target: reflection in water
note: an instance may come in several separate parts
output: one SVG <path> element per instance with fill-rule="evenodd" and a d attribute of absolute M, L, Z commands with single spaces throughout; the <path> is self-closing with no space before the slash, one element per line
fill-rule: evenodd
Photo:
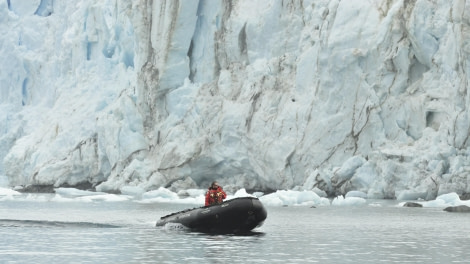
<path fill-rule="evenodd" d="M 258 247 L 262 239 L 261 239 L 265 234 L 261 232 L 250 232 L 242 235 L 215 235 L 199 234 L 201 247 L 204 253 L 204 259 L 213 261 L 210 263 L 231 263 L 233 260 L 240 261 L 244 260 L 249 263 L 255 259 L 252 255 L 253 248 Z"/>
<path fill-rule="evenodd" d="M 146 259 L 152 259 L 158 261 L 155 263 L 192 263 L 195 261 L 201 261 L 205 263 L 236 263 L 243 260 L 250 262 L 253 258 L 252 254 L 253 250 L 259 243 L 265 234 L 261 232 L 252 232 L 241 235 L 223 235 L 199 233 L 186 230 L 156 228 L 151 232 L 139 235 L 141 245 L 145 245 L 146 249 L 145 251 Z M 152 238 L 148 235 L 152 233 Z"/>

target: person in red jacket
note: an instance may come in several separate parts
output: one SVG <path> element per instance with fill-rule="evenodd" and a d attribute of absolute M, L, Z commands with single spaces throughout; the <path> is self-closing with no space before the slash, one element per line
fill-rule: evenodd
<path fill-rule="evenodd" d="M 207 206 L 215 204 L 219 204 L 223 202 L 223 198 L 224 200 L 226 198 L 226 194 L 223 190 L 221 186 L 220 187 L 216 181 L 213 181 L 211 185 L 206 193 L 205 200 L 205 206 Z"/>

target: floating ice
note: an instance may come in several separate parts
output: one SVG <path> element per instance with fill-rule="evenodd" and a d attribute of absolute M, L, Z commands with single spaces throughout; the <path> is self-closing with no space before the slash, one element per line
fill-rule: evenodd
<path fill-rule="evenodd" d="M 0 187 L 0 196 L 6 196 L 17 195 L 21 195 L 21 193 L 16 191 L 9 188 L 4 188 Z"/>
<path fill-rule="evenodd" d="M 349 197 L 345 198 L 341 195 L 342 196 L 336 196 L 338 197 L 334 198 L 331 204 L 335 206 L 351 206 L 362 205 L 366 204 L 366 200 L 364 198 L 356 197 Z"/>
<path fill-rule="evenodd" d="M 80 197 L 78 196 L 89 196 L 102 195 L 106 193 L 90 191 L 81 190 L 74 188 L 57 188 L 53 190 L 55 191 L 55 193 L 60 195 L 63 196 Z"/>
<path fill-rule="evenodd" d="M 427 201 L 423 201 L 419 200 L 415 201 L 413 201 L 420 204 L 424 207 L 443 207 L 465 205 L 470 206 L 470 200 L 461 200 L 457 193 L 451 192 L 453 193 L 442 194 L 444 195 L 439 195 L 436 199 Z M 399 206 L 403 206 L 406 202 L 401 202 L 397 205 Z"/>
<path fill-rule="evenodd" d="M 345 196 L 345 198 L 356 197 L 362 198 L 366 199 L 367 198 L 367 194 L 363 192 L 359 191 L 349 191 Z"/>
<path fill-rule="evenodd" d="M 294 191 L 278 190 L 276 192 L 262 196 L 259 198 L 263 204 L 270 206 L 280 206 L 303 205 L 321 205 L 319 206 L 325 205 L 329 205 L 329 199 L 318 196 L 315 192 L 311 191 Z"/>

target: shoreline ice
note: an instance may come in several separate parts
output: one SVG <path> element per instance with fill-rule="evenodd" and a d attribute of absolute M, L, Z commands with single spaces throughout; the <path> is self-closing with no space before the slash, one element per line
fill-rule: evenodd
<path fill-rule="evenodd" d="M 114 194 L 80 190 L 73 188 L 56 188 L 54 193 L 22 193 L 9 188 L 0 187 L 0 202 L 7 201 L 70 202 L 121 202 L 130 201 L 149 204 L 154 203 L 169 203 L 195 205 L 203 205 L 205 190 L 199 189 L 190 189 L 178 192 L 179 194 L 162 187 L 156 190 L 140 193 Z M 245 189 L 241 189 L 232 194 L 228 194 L 227 199 L 250 196 L 259 198 L 264 205 L 269 207 L 292 206 L 303 206 L 307 207 L 328 206 L 375 206 L 377 202 L 386 199 L 368 199 L 351 195 L 342 196 L 342 195 L 332 198 L 321 197 L 312 191 L 279 190 L 269 194 L 255 193 L 253 194 L 247 193 Z M 470 200 L 461 200 L 456 193 L 449 193 L 438 196 L 435 200 L 424 201 L 422 200 L 409 200 L 420 204 L 424 207 L 433 207 L 442 208 L 450 206 L 466 205 L 470 207 Z M 402 206 L 406 201 L 400 200 L 394 200 L 397 206 Z"/>

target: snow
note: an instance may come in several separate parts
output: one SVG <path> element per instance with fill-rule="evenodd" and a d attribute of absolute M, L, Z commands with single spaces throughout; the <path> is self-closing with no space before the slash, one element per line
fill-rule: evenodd
<path fill-rule="evenodd" d="M 103 1 L 81 0 L 73 1 L 26 0 L 22 1 L 0 1 L 0 88 L 0 187 L 46 185 L 56 187 L 56 200 L 116 200 L 139 196 L 140 202 L 177 201 L 199 203 L 205 186 L 216 179 L 234 194 L 241 189 L 253 190 L 268 205 L 362 205 L 366 199 L 433 200 L 448 193 L 470 194 L 469 99 L 467 95 L 469 45 L 468 24 L 470 3 L 466 1 L 404 1 L 400 0 L 296 1 L 283 5 L 283 1 L 244 0 L 238 1 Z M 90 185 L 101 194 L 76 193 L 59 187 Z M 16 194 L 1 196 L 16 199 Z M 327 197 L 337 197 L 327 204 Z M 118 192 L 123 196 L 108 195 Z"/>

